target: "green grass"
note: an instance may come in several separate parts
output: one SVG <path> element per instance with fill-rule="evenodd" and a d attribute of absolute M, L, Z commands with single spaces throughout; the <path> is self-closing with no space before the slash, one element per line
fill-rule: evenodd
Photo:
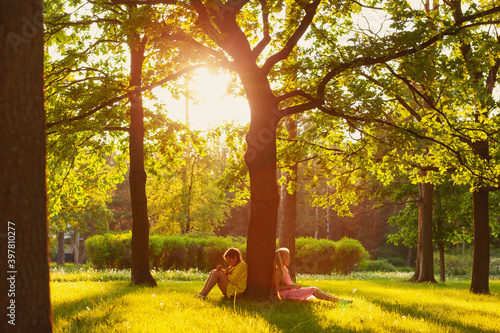
<path fill-rule="evenodd" d="M 500 281 L 493 279 L 490 283 L 491 295 L 474 295 L 469 292 L 470 282 L 457 279 L 445 283 L 431 284 L 416 284 L 401 283 L 411 275 L 407 273 L 363 273 L 358 276 L 329 276 L 307 275 L 299 276 L 298 282 L 304 286 L 313 285 L 341 297 L 354 299 L 354 303 L 350 305 L 339 304 L 316 300 L 308 302 L 274 302 L 268 301 L 254 302 L 237 298 L 235 303 L 224 298 L 217 287 L 210 293 L 207 302 L 193 297 L 202 287 L 206 274 L 198 271 L 182 272 L 153 272 L 159 284 L 157 288 L 130 286 L 128 271 L 96 271 L 89 268 L 70 267 L 63 270 L 53 268 L 51 287 L 55 332 L 282 332 L 492 332 L 500 332 Z"/>

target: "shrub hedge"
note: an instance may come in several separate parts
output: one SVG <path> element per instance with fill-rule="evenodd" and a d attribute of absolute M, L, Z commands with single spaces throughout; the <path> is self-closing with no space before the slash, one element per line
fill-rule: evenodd
<path fill-rule="evenodd" d="M 373 261 L 368 260 L 361 263 L 359 268 L 361 271 L 380 272 L 392 272 L 396 271 L 396 269 L 394 265 L 390 263 L 386 260 L 371 260 Z"/>
<path fill-rule="evenodd" d="M 242 237 L 196 237 L 176 235 L 151 235 L 149 244 L 150 254 L 150 267 L 163 270 L 176 269 L 180 270 L 195 268 L 205 271 L 211 270 L 219 264 L 223 264 L 222 255 L 229 247 L 236 247 L 240 249 L 245 259 L 246 252 L 246 239 Z M 296 252 L 295 265 L 297 272 L 305 274 L 329 274 L 333 272 L 346 274 L 350 272 L 355 264 L 368 258 L 368 254 L 359 241 L 345 238 L 337 242 L 325 239 L 300 238 L 296 239 Z M 87 254 L 91 263 L 96 269 L 111 268 L 123 269 L 131 267 L 131 250 L 130 246 L 131 231 L 119 233 L 110 233 L 92 236 L 86 240 Z"/>

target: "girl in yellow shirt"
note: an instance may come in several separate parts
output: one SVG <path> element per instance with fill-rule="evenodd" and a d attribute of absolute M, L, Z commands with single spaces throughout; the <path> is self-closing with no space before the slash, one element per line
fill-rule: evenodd
<path fill-rule="evenodd" d="M 224 270 L 220 264 L 214 269 L 211 272 L 201 292 L 195 296 L 205 299 L 216 283 L 225 296 L 234 296 L 239 293 L 243 293 L 245 291 L 247 282 L 247 264 L 242 260 L 240 251 L 236 248 L 230 248 L 223 255 L 225 261 L 230 265 Z"/>

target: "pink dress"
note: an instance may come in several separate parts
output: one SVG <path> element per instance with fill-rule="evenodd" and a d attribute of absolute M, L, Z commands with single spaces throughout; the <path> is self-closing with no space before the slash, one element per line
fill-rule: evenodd
<path fill-rule="evenodd" d="M 298 300 L 302 301 L 307 300 L 314 298 L 313 293 L 319 288 L 315 287 L 305 287 L 297 289 L 292 288 L 284 290 L 278 292 L 279 296 L 282 300 Z M 289 285 L 293 284 L 291 279 L 287 268 L 285 266 L 285 274 L 284 276 L 286 284 Z"/>

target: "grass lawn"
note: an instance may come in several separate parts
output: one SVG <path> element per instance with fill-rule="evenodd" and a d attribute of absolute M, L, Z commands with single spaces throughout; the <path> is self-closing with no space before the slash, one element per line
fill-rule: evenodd
<path fill-rule="evenodd" d="M 128 272 L 105 273 L 87 269 L 83 272 L 64 273 L 55 271 L 51 273 L 51 291 L 53 307 L 55 332 L 253 332 L 433 332 L 500 332 L 500 283 L 498 279 L 490 281 L 491 296 L 475 295 L 469 292 L 470 282 L 457 280 L 435 284 L 416 284 L 401 283 L 411 275 L 400 273 L 363 273 L 358 276 L 318 276 L 300 275 L 297 282 L 304 286 L 315 286 L 341 297 L 354 299 L 354 303 L 348 305 L 316 300 L 305 302 L 273 302 L 269 301 L 253 302 L 239 298 L 234 302 L 224 298 L 217 287 L 209 294 L 208 300 L 204 301 L 193 297 L 201 290 L 206 274 L 198 272 L 154 272 L 159 286 L 155 288 L 131 286 L 126 277 Z"/>

